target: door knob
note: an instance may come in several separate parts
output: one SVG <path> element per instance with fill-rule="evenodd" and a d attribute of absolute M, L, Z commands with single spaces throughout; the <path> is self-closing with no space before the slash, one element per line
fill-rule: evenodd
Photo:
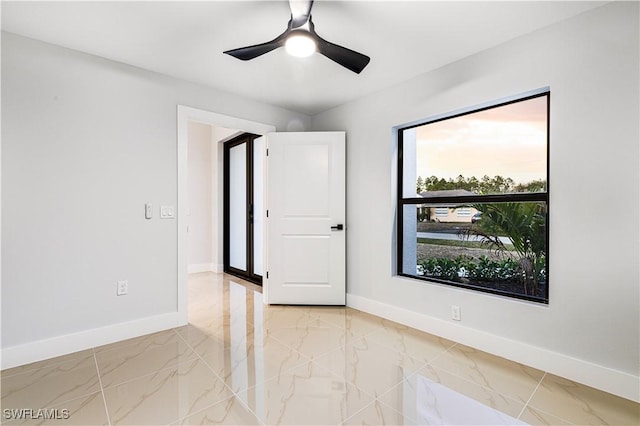
<path fill-rule="evenodd" d="M 343 224 L 339 224 L 335 226 L 331 226 L 331 230 L 335 230 L 339 231 L 343 230 Z"/>

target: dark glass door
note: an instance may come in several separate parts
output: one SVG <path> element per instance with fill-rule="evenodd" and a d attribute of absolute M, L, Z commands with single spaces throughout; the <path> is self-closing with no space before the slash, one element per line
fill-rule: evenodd
<path fill-rule="evenodd" d="M 261 285 L 262 281 L 263 255 L 263 240 L 262 236 L 263 222 L 263 193 L 264 139 L 252 134 L 243 134 L 225 143 L 224 148 L 224 271 Z"/>

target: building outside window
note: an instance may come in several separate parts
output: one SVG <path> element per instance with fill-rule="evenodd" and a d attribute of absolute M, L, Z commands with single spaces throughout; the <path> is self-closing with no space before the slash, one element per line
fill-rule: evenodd
<path fill-rule="evenodd" d="M 397 260 L 398 274 L 435 283 L 457 286 L 548 304 L 549 273 L 548 268 L 548 157 L 550 92 L 545 89 L 527 95 L 429 119 L 398 129 L 398 235 Z"/>

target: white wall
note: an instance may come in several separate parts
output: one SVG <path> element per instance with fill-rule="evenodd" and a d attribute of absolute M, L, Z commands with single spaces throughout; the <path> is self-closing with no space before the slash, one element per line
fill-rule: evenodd
<path fill-rule="evenodd" d="M 189 261 L 189 272 L 199 272 L 210 270 L 213 262 L 212 249 L 213 208 L 212 199 L 212 178 L 213 174 L 212 161 L 212 126 L 205 124 L 189 122 L 188 133 L 188 190 L 189 204 L 187 210 L 189 234 Z"/>
<path fill-rule="evenodd" d="M 223 272 L 223 143 L 236 135 L 244 132 L 235 129 L 231 129 L 193 121 L 188 121 L 188 192 L 189 204 L 187 209 L 189 234 L 188 239 L 188 273 L 194 273 L 208 271 Z"/>
<path fill-rule="evenodd" d="M 485 349 L 638 400 L 640 351 L 639 272 L 639 63 L 638 2 L 616 2 L 483 52 L 384 91 L 312 117 L 312 130 L 346 130 L 348 159 L 348 302 L 353 306 L 404 321 Z M 395 145 L 392 127 L 546 86 L 551 89 L 550 191 L 550 304 L 546 306 L 394 276 L 392 265 L 395 204 Z M 462 323 L 450 321 L 450 305 L 461 306 Z M 607 221 L 600 213 L 603 208 L 614 210 L 615 220 Z"/>
<path fill-rule="evenodd" d="M 177 204 L 176 106 L 180 104 L 274 125 L 280 130 L 309 125 L 309 117 L 129 66 L 10 34 L 2 33 L 2 368 L 176 325 L 177 297 L 177 220 L 159 220 L 159 206 Z M 129 279 L 129 295 L 116 298 L 116 280 Z M 144 203 L 153 203 L 154 217 L 150 221 L 144 218 Z"/>

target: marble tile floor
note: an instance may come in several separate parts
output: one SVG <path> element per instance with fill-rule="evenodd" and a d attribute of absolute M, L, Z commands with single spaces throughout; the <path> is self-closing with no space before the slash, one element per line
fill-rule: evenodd
<path fill-rule="evenodd" d="M 291 307 L 263 305 L 261 288 L 224 274 L 202 273 L 189 276 L 189 325 L 11 369 L 1 371 L 2 424 L 157 425 L 206 424 L 372 425 L 473 424 L 503 425 L 530 424 L 578 425 L 587 424 L 640 425 L 640 405 L 613 395 L 349 308 L 337 307 Z"/>

